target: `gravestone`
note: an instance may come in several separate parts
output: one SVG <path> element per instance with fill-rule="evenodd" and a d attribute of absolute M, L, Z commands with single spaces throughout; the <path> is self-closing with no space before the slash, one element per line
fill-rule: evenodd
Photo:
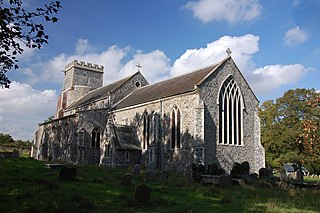
<path fill-rule="evenodd" d="M 245 175 L 245 176 L 249 175 L 250 169 L 250 167 L 249 162 L 245 161 L 246 162 L 242 162 L 241 165 L 241 175 Z"/>
<path fill-rule="evenodd" d="M 263 168 L 259 169 L 259 177 L 260 179 L 267 178 L 268 174 L 267 169 L 266 168 Z"/>
<path fill-rule="evenodd" d="M 132 175 L 129 173 L 127 173 L 123 175 L 121 179 L 121 184 L 127 186 L 131 184 L 132 182 Z"/>
<path fill-rule="evenodd" d="M 60 170 L 59 174 L 59 178 L 60 180 L 69 181 L 74 181 L 76 177 L 77 173 L 77 169 L 76 168 L 62 167 Z"/>
<path fill-rule="evenodd" d="M 230 172 L 232 177 L 235 178 L 239 178 L 237 177 L 241 176 L 242 172 L 242 167 L 240 163 L 235 162 L 233 165 L 233 166 Z"/>
<path fill-rule="evenodd" d="M 134 164 L 132 175 L 134 177 L 139 177 L 140 176 L 141 166 L 140 164 L 136 164 L 135 166 Z"/>
<path fill-rule="evenodd" d="M 145 184 L 139 184 L 141 185 L 137 185 L 135 191 L 135 201 L 139 203 L 146 204 L 150 202 L 151 192 L 151 188 L 149 187 Z"/>

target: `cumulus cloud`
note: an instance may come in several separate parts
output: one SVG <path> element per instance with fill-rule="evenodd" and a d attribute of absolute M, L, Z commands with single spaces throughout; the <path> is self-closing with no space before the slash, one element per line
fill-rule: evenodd
<path fill-rule="evenodd" d="M 155 82 L 158 79 L 162 79 L 164 75 L 169 72 L 169 60 L 165 54 L 161 50 L 156 50 L 148 53 L 144 53 L 139 50 L 135 50 L 130 47 L 121 48 L 115 45 L 101 51 L 89 44 L 88 39 L 79 39 L 75 47 L 75 53 L 71 55 L 61 54 L 46 62 L 41 62 L 34 64 L 27 68 L 21 68 L 20 71 L 28 77 L 28 82 L 32 84 L 39 82 L 50 82 L 61 83 L 63 80 L 63 73 L 61 72 L 67 64 L 74 60 L 84 61 L 104 66 L 104 84 L 107 84 L 119 79 L 127 76 L 137 71 L 136 64 L 142 64 L 142 72 L 151 82 Z"/>
<path fill-rule="evenodd" d="M 251 34 L 248 34 L 243 36 L 224 36 L 217 40 L 207 44 L 206 47 L 197 49 L 190 49 L 185 52 L 180 58 L 175 61 L 172 70 L 172 75 L 174 76 L 182 74 L 188 71 L 196 69 L 205 66 L 207 66 L 220 61 L 226 57 L 226 51 L 229 47 L 232 51 L 232 56 L 236 61 L 241 70 L 245 70 L 252 69 L 253 64 L 251 60 L 252 54 L 256 53 L 259 49 L 259 37 Z"/>
<path fill-rule="evenodd" d="M 222 20 L 232 24 L 239 22 L 246 22 L 255 20 L 259 16 L 261 12 L 262 7 L 259 3 L 259 0 L 222 0 L 224 1 L 218 0 L 200 0 L 196 1 L 189 1 L 184 7 L 191 10 L 194 16 L 203 22 L 218 21 Z"/>
<path fill-rule="evenodd" d="M 57 98 L 56 91 L 52 90 L 46 90 L 42 91 L 33 89 L 31 85 L 25 83 L 11 82 L 10 90 L 8 89 L 4 89 L 0 90 L 0 132 L 8 133 L 12 135 L 18 139 L 25 139 L 25 140 L 33 138 L 33 133 L 36 128 L 37 122 L 43 121 L 47 118 L 54 114 L 56 105 Z"/>
<path fill-rule="evenodd" d="M 295 83 L 303 77 L 307 72 L 309 70 L 302 65 L 300 64 L 292 64 L 290 65 L 269 65 L 264 67 L 258 68 L 254 70 L 251 77 L 252 79 L 252 87 L 254 87 L 257 93 L 262 94 L 270 92 L 270 91 L 278 89 L 279 87 L 283 85 Z"/>
<path fill-rule="evenodd" d="M 285 45 L 290 46 L 294 46 L 298 44 L 302 43 L 306 41 L 308 37 L 306 33 L 302 30 L 301 30 L 299 26 L 297 26 L 287 31 L 285 35 L 284 40 Z"/>

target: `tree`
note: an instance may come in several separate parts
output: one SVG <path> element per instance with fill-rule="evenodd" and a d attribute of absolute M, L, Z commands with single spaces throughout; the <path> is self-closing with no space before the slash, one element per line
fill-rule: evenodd
<path fill-rule="evenodd" d="M 316 111 L 316 115 L 304 120 L 302 123 L 303 130 L 302 133 L 297 140 L 299 145 L 301 154 L 305 156 L 302 160 L 303 163 L 308 164 L 311 166 L 314 171 L 320 172 L 320 96 L 309 101 L 308 106 L 309 107 Z"/>
<path fill-rule="evenodd" d="M 296 89 L 285 92 L 283 96 L 277 99 L 275 102 L 271 100 L 266 101 L 260 106 L 259 113 L 261 120 L 261 136 L 262 144 L 265 148 L 266 152 L 266 163 L 272 166 L 280 168 L 286 162 L 300 161 L 305 156 L 300 151 L 300 146 L 296 143 L 297 139 L 301 134 L 303 130 L 301 122 L 316 115 L 317 112 L 312 108 L 308 107 L 308 103 L 311 99 L 316 97 L 317 94 L 314 89 Z"/>
<path fill-rule="evenodd" d="M 12 143 L 14 141 L 11 135 L 2 133 L 0 133 L 0 144 L 5 144 Z"/>
<path fill-rule="evenodd" d="M 9 88 L 11 82 L 6 75 L 7 71 L 19 68 L 17 56 L 18 55 L 23 53 L 23 48 L 21 44 L 25 44 L 29 48 L 41 48 L 44 43 L 48 43 L 49 36 L 45 33 L 43 22 L 50 22 L 54 23 L 58 21 L 58 18 L 54 16 L 58 12 L 61 7 L 60 1 L 54 1 L 44 5 L 44 7 L 35 8 L 35 11 L 28 11 L 23 8 L 22 0 L 7 0 L 9 1 L 0 0 L 0 86 L 3 88 Z"/>

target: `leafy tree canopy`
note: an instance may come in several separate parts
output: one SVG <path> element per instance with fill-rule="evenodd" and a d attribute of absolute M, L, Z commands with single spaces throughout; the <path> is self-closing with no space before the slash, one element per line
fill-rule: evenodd
<path fill-rule="evenodd" d="M 300 161 L 305 158 L 304 154 L 301 151 L 301 147 L 297 142 L 297 138 L 302 134 L 303 130 L 302 122 L 313 117 L 319 117 L 315 108 L 309 107 L 308 104 L 311 100 L 317 97 L 318 93 L 313 89 L 296 89 L 285 92 L 283 96 L 279 98 L 275 101 L 271 100 L 266 101 L 260 106 L 259 113 L 261 120 L 261 139 L 266 151 L 266 163 L 272 166 L 279 168 L 286 162 Z"/>
<path fill-rule="evenodd" d="M 5 144 L 12 143 L 14 141 L 11 135 L 2 133 L 0 133 L 0 144 Z"/>
<path fill-rule="evenodd" d="M 41 7 L 37 8 L 33 11 L 27 11 L 23 6 L 22 0 L 0 0 L 0 86 L 3 88 L 9 88 L 11 82 L 5 74 L 11 69 L 19 69 L 18 60 L 16 56 L 23 53 L 23 49 L 21 44 L 25 44 L 29 48 L 41 48 L 44 43 L 48 43 L 49 36 L 45 33 L 43 22 L 50 22 L 54 23 L 58 21 L 58 17 L 55 17 L 61 7 L 60 1 L 54 1 Z"/>

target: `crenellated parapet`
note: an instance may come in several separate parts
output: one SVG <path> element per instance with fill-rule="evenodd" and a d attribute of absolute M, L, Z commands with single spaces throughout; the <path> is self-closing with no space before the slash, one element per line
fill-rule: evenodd
<path fill-rule="evenodd" d="M 65 67 L 65 71 L 66 73 L 69 69 L 73 68 L 77 68 L 84 69 L 92 71 L 99 72 L 103 73 L 104 71 L 104 66 L 90 63 L 83 62 L 83 61 L 74 60 L 66 66 Z"/>

